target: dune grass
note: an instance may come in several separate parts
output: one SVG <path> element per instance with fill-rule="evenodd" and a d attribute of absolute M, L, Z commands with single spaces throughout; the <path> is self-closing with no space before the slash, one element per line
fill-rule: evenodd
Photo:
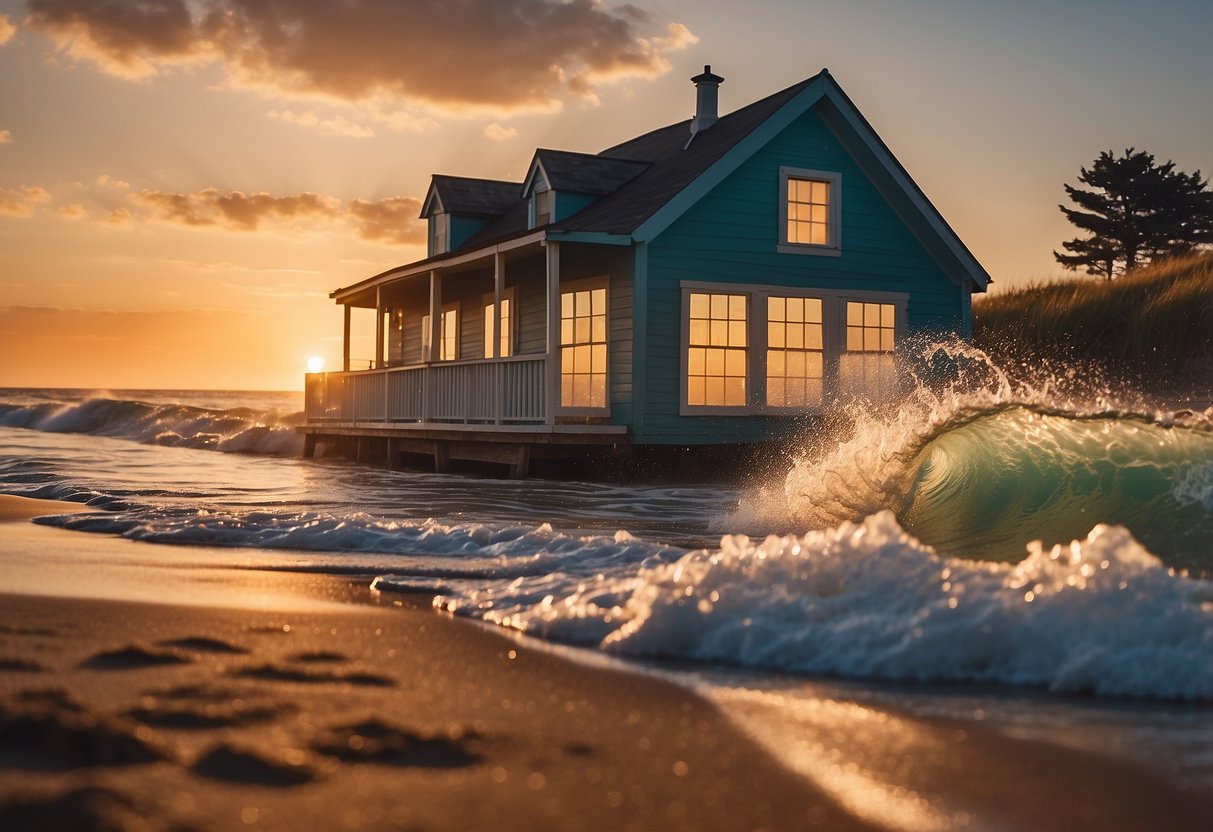
<path fill-rule="evenodd" d="M 1111 282 L 1089 276 L 1039 283 L 977 299 L 974 304 L 974 342 L 1006 367 L 1028 369 L 1044 364 L 1089 367 L 1111 381 L 1162 395 L 1213 399 L 1213 251 L 1149 265 Z"/>

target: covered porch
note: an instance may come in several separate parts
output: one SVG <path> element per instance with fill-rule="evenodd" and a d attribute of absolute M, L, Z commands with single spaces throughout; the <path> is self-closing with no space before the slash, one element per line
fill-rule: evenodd
<path fill-rule="evenodd" d="M 523 476 L 531 445 L 590 444 L 612 445 L 627 442 L 627 425 L 612 422 L 609 370 L 613 348 L 608 330 L 608 293 L 614 277 L 587 248 L 608 249 L 608 255 L 621 253 L 618 246 L 577 246 L 571 257 L 540 232 L 475 251 L 392 270 L 331 294 L 344 310 L 342 370 L 308 374 L 305 379 L 305 455 L 314 455 L 317 445 L 354 440 L 360 458 L 367 447 L 393 465 L 400 451 L 432 453 L 440 471 L 447 457 L 503 462 Z M 351 356 L 351 311 L 366 308 L 374 314 L 373 357 L 359 361 Z M 630 373 L 630 365 L 611 369 Z M 573 267 L 562 268 L 562 255 Z"/>

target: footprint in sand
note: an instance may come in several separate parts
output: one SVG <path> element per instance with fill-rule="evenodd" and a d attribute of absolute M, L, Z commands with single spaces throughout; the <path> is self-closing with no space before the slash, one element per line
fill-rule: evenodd
<path fill-rule="evenodd" d="M 29 769 L 66 770 L 95 766 L 116 766 L 148 763 L 167 759 L 169 754 L 162 744 L 155 740 L 150 731 L 127 720 L 90 712 L 62 691 L 26 691 L 11 701 L 0 703 L 0 748 L 4 748 L 4 756 L 20 760 L 22 767 Z"/>
<path fill-rule="evenodd" d="M 194 686 L 171 689 L 162 693 L 144 695 L 138 706 L 128 711 L 126 715 L 143 723 L 157 727 L 192 730 L 242 726 L 272 721 L 295 714 L 299 710 L 295 705 L 277 701 L 268 697 L 250 698 L 232 690 Z"/>
<path fill-rule="evenodd" d="M 122 830 L 133 829 L 158 830 L 170 827 L 156 818 L 148 807 L 141 806 L 131 796 L 111 788 L 88 786 L 69 791 L 35 796 L 23 796 L 0 804 L 0 828 L 8 830 Z M 171 828 L 179 829 L 183 828 L 173 823 Z"/>
<path fill-rule="evenodd" d="M 86 669 L 103 670 L 128 670 L 188 663 L 192 659 L 175 652 L 160 651 L 137 645 L 131 645 L 114 650 L 99 653 L 82 662 L 79 666 Z"/>
<path fill-rule="evenodd" d="M 361 722 L 332 728 L 312 746 L 313 750 L 345 762 L 370 762 L 404 767 L 445 768 L 460 768 L 478 764 L 482 758 L 480 748 L 484 739 L 472 729 L 455 737 L 424 736 L 393 726 L 376 718 L 372 718 Z"/>
<path fill-rule="evenodd" d="M 192 767 L 196 774 L 210 779 L 243 784 L 282 787 L 299 785 L 316 780 L 317 773 L 301 761 L 252 749 L 239 747 L 228 744 L 219 744 L 201 756 Z"/>
<path fill-rule="evenodd" d="M 350 684 L 358 686 L 385 687 L 393 687 L 397 684 L 395 680 L 387 677 L 369 673 L 284 667 L 268 664 L 256 667 L 246 668 L 234 671 L 230 675 L 234 677 L 256 679 L 268 681 L 282 681 L 309 684 Z"/>
<path fill-rule="evenodd" d="M 47 669 L 37 663 L 15 658 L 6 658 L 0 657 L 0 671 L 19 672 L 42 672 Z"/>
<path fill-rule="evenodd" d="M 205 637 L 186 637 L 157 642 L 157 647 L 172 648 L 194 652 L 236 655 L 246 655 L 249 651 L 245 648 L 221 640 Z"/>

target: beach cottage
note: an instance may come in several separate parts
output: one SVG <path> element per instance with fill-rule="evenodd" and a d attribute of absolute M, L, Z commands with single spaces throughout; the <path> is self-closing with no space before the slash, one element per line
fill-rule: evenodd
<path fill-rule="evenodd" d="M 521 183 L 433 175 L 421 212 L 428 225 L 428 256 L 334 291 L 330 296 L 345 309 L 345 365 L 340 372 L 309 374 L 306 379 L 306 453 L 314 454 L 317 443 L 352 442 L 360 456 L 396 463 L 404 453 L 426 453 L 441 471 L 452 458 L 501 462 L 525 476 L 531 459 L 606 447 L 687 447 L 786 442 L 834 404 L 858 396 L 878 397 L 896 386 L 898 346 L 913 332 L 969 333 L 972 292 L 983 292 L 991 279 L 827 71 L 725 115 L 717 113 L 721 77 L 707 68 L 695 78 L 695 116 L 592 154 L 538 149 Z M 367 369 L 350 367 L 350 310 L 359 307 L 375 311 L 375 354 Z"/>

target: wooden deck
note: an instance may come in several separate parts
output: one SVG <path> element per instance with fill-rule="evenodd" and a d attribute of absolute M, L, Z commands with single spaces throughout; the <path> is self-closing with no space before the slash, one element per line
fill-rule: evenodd
<path fill-rule="evenodd" d="M 432 456 L 436 470 L 445 472 L 452 458 L 507 465 L 513 477 L 526 477 L 533 449 L 539 446 L 613 446 L 630 442 L 626 426 L 597 423 L 563 423 L 548 408 L 546 357 L 541 355 L 385 368 L 353 372 L 308 374 L 305 385 L 305 424 L 298 429 L 305 439 L 304 456 L 313 457 L 320 445 L 335 447 L 360 461 L 397 466 L 405 453 Z"/>

